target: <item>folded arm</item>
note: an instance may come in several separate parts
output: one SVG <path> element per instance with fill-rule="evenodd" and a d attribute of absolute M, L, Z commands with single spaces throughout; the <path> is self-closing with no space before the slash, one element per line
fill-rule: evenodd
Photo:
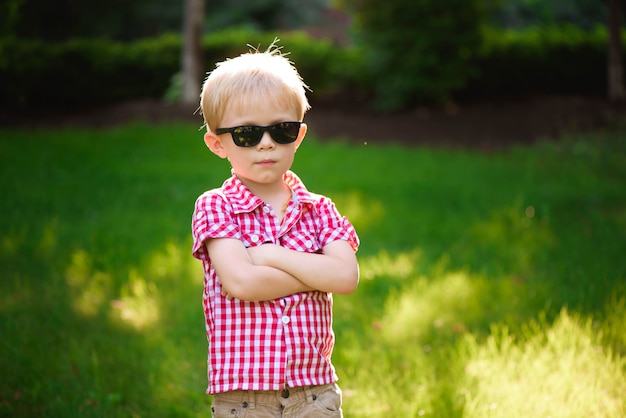
<path fill-rule="evenodd" d="M 251 257 L 255 265 L 271 266 L 296 278 L 305 285 L 317 290 L 339 294 L 349 294 L 355 290 L 359 281 L 359 269 L 356 256 L 350 244 L 343 240 L 337 240 L 326 245 L 322 250 L 322 254 L 301 252 L 292 250 L 273 244 L 266 244 L 248 249 L 248 253 Z"/>
<path fill-rule="evenodd" d="M 205 244 L 212 263 L 220 280 L 225 294 L 242 300 L 254 301 L 271 300 L 301 292 L 315 290 L 284 270 L 273 266 L 254 263 L 248 251 L 240 240 L 227 238 L 209 239 Z"/>

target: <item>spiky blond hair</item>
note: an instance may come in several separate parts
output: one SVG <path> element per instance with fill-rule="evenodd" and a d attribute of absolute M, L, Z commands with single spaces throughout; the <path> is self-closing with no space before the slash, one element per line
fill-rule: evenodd
<path fill-rule="evenodd" d="M 305 113 L 310 107 L 305 92 L 308 87 L 303 81 L 296 68 L 276 44 L 277 39 L 264 51 L 252 48 L 249 52 L 216 64 L 216 68 L 210 72 L 203 85 L 200 101 L 200 105 L 207 130 L 214 131 L 221 122 L 226 108 L 237 109 L 256 102 L 260 104 L 272 101 L 276 104 L 287 109 L 293 109 L 294 114 L 301 122 Z"/>

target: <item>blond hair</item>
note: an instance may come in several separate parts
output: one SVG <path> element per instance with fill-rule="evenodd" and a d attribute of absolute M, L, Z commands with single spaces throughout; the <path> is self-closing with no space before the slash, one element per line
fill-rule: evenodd
<path fill-rule="evenodd" d="M 294 65 L 276 46 L 276 39 L 266 51 L 261 52 L 257 49 L 253 49 L 249 52 L 216 64 L 216 68 L 210 72 L 203 85 L 200 102 L 201 109 L 206 127 L 208 131 L 214 131 L 221 122 L 226 108 L 237 109 L 260 100 L 266 101 L 271 100 L 282 107 L 293 110 L 298 120 L 302 121 L 305 113 L 310 107 L 305 92 L 308 87 L 303 81 Z"/>

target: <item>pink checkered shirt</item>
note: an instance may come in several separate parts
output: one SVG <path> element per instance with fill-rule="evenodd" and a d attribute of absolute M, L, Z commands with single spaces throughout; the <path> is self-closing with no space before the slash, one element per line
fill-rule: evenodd
<path fill-rule="evenodd" d="M 326 197 L 310 193 L 294 173 L 289 170 L 283 178 L 292 191 L 293 197 L 287 208 L 282 228 L 278 222 L 271 207 L 250 192 L 237 177 L 233 176 L 224 182 L 222 188 L 207 191 L 197 199 L 192 221 L 193 243 L 193 256 L 203 261 L 204 285 L 203 303 L 209 347 L 208 354 L 208 393 L 214 394 L 234 390 L 279 390 L 287 386 L 292 387 L 329 384 L 338 380 L 331 358 L 335 338 L 332 328 L 332 294 L 318 291 L 299 293 L 271 301 L 251 302 L 236 299 L 228 300 L 221 295 L 221 284 L 204 246 L 205 241 L 210 238 L 237 238 L 247 247 L 270 243 L 303 252 L 320 252 L 325 245 L 336 240 L 347 240 L 357 250 L 359 241 L 354 229 L 347 219 L 339 214 L 332 201 Z"/>

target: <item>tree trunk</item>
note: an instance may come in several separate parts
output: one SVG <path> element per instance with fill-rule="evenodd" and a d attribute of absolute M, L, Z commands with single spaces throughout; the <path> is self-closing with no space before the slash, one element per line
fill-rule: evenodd
<path fill-rule="evenodd" d="M 607 0 L 608 6 L 608 28 L 609 34 L 608 57 L 608 96 L 609 100 L 615 102 L 625 100 L 624 76 L 622 40 L 621 35 L 622 31 L 621 24 L 621 13 L 620 0 Z"/>
<path fill-rule="evenodd" d="M 183 24 L 184 38 L 184 42 L 181 59 L 182 63 L 183 87 L 181 98 L 182 103 L 195 103 L 199 102 L 202 79 L 203 63 L 201 41 L 203 32 L 204 14 L 204 0 L 184 0 L 184 19 Z"/>

